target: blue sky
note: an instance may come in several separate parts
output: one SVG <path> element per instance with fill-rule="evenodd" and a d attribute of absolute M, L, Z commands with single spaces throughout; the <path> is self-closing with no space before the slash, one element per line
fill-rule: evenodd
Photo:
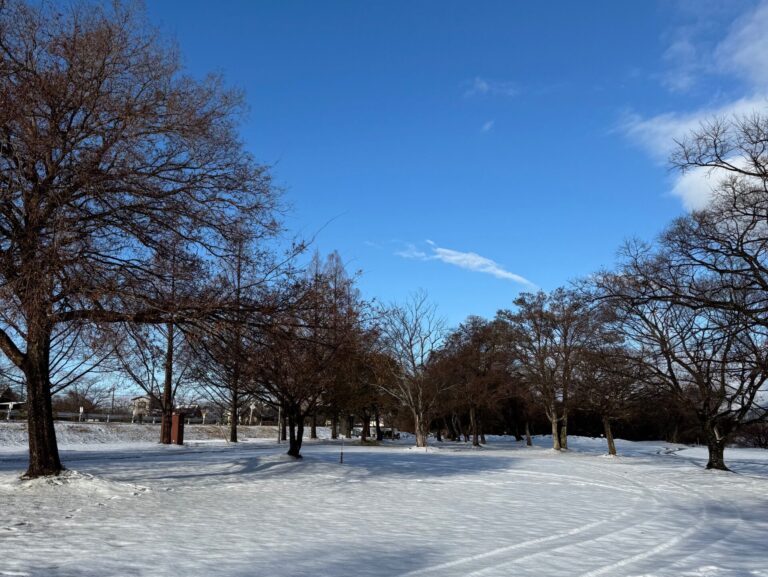
<path fill-rule="evenodd" d="M 425 289 L 449 322 L 455 325 L 471 313 L 489 317 L 525 290 L 551 289 L 614 263 L 617 249 L 627 237 L 652 238 L 674 217 L 705 202 L 709 183 L 699 172 L 681 178 L 665 163 L 674 140 L 711 115 L 768 108 L 768 0 L 662 0 L 525 2 L 381 1 L 254 1 L 152 0 L 147 3 L 151 21 L 178 41 L 187 68 L 195 75 L 221 71 L 229 85 L 245 90 L 249 110 L 242 127 L 243 141 L 259 161 L 270 165 L 292 208 L 285 221 L 289 230 L 314 239 L 320 253 L 338 250 L 350 270 L 361 270 L 359 285 L 365 297 L 398 302 L 417 289 Z"/>

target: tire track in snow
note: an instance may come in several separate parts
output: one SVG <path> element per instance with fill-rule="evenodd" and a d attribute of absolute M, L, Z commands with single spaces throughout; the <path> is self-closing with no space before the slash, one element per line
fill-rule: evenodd
<path fill-rule="evenodd" d="M 673 547 L 682 542 L 695 533 L 700 530 L 700 525 L 697 524 L 669 540 L 650 549 L 634 555 L 625 558 L 597 569 L 583 573 L 578 577 L 597 577 L 608 573 L 613 575 L 615 570 L 631 564 L 657 555 Z"/>
<path fill-rule="evenodd" d="M 469 563 L 482 560 L 512 551 L 561 539 L 588 531 L 593 528 L 610 522 L 612 520 L 601 520 L 578 528 L 563 532 L 556 533 L 552 535 L 517 543 L 478 554 L 416 570 L 401 574 L 397 577 L 410 577 L 434 572 L 452 568 Z"/>
<path fill-rule="evenodd" d="M 614 531 L 602 532 L 598 535 L 591 538 L 580 539 L 541 551 L 534 552 L 511 560 L 502 560 L 498 563 L 486 566 L 464 574 L 464 577 L 481 577 L 487 575 L 509 574 L 509 570 L 513 567 L 529 560 L 573 547 L 605 540 L 614 540 L 617 535 L 634 531 L 647 524 L 657 522 L 655 513 L 663 503 L 657 494 L 646 485 L 623 475 L 606 470 L 591 463 L 582 461 L 578 464 L 601 474 L 613 476 L 619 478 L 624 482 L 628 481 L 640 488 L 657 506 L 645 514 L 645 518 L 627 527 Z M 584 573 L 578 577 L 595 577 L 606 574 L 614 575 L 612 571 L 661 553 L 684 541 L 701 529 L 708 519 L 708 512 L 705 506 L 698 510 L 704 512 L 703 517 L 699 516 L 696 523 L 685 531 L 645 551 L 625 557 L 615 562 Z M 636 508 L 632 508 L 611 520 L 615 522 L 626 516 Z M 679 483 L 671 482 L 667 478 L 666 482 L 688 490 L 686 486 Z M 547 573 L 543 568 L 537 567 L 537 574 Z"/>
<path fill-rule="evenodd" d="M 644 526 L 656 523 L 669 500 L 663 498 L 665 494 L 694 494 L 700 506 L 690 514 L 697 520 L 691 527 L 645 550 L 583 573 L 579 577 L 597 577 L 608 574 L 615 575 L 616 570 L 659 555 L 686 542 L 703 528 L 712 531 L 708 523 L 710 514 L 707 502 L 711 500 L 709 495 L 688 485 L 674 481 L 665 476 L 663 485 L 650 488 L 647 482 L 648 473 L 633 478 L 598 467 L 594 464 L 582 461 L 579 465 L 602 476 L 608 475 L 637 487 L 632 492 L 647 498 L 655 504 L 653 508 L 644 511 L 643 518 L 629 526 L 625 526 L 622 520 L 636 511 L 641 497 L 636 498 L 634 506 L 612 518 L 591 523 L 574 529 L 492 550 L 402 574 L 400 577 L 408 577 L 459 568 L 476 562 L 492 561 L 486 565 L 461 574 L 465 577 L 481 577 L 487 575 L 509 574 L 513 567 L 531 559 L 589 543 L 596 543 L 602 540 L 614 540 L 617 535 L 640 530 Z M 568 475 L 514 471 L 519 476 L 544 477 L 568 482 L 620 490 L 615 486 L 593 482 L 576 475 Z M 516 550 L 520 550 L 568 538 L 569 542 L 511 559 L 495 559 Z M 736 530 L 740 521 L 736 521 L 730 529 L 713 541 L 708 539 L 708 545 L 720 541 Z M 685 555 L 665 565 L 673 566 L 692 555 Z M 740 518 L 741 512 L 734 508 Z M 622 527 L 617 530 L 610 529 L 618 526 Z M 600 533 L 595 535 L 599 527 Z M 539 568 L 538 575 L 543 571 Z"/>
<path fill-rule="evenodd" d="M 611 518 L 593 522 L 567 531 L 562 531 L 543 537 L 532 539 L 443 563 L 415 570 L 398 575 L 397 577 L 411 577 L 459 567 L 474 562 L 481 561 L 514 551 L 573 537 L 592 530 L 600 526 L 617 523 L 626 517 L 635 513 L 643 495 L 656 501 L 653 494 L 645 486 L 617 474 L 600 470 L 605 473 L 618 477 L 635 485 L 640 490 L 634 493 L 638 495 L 632 507 Z M 544 472 L 540 474 L 526 471 L 506 471 L 515 476 L 528 476 L 538 478 L 552 478 L 575 483 L 619 490 L 626 492 L 625 488 L 618 489 L 612 486 L 593 482 L 580 476 Z M 516 559 L 515 561 L 522 560 L 566 547 L 573 543 L 568 543 L 561 546 L 530 554 Z M 481 570 L 494 569 L 498 566 L 508 564 L 508 559 Z M 475 571 L 465 575 L 475 575 Z"/>
<path fill-rule="evenodd" d="M 704 491 L 676 481 L 665 479 L 665 483 L 676 487 L 686 493 L 694 494 L 704 504 L 701 508 L 702 515 L 696 517 L 700 520 L 692 527 L 674 537 L 666 543 L 661 544 L 646 551 L 632 555 L 615 562 L 582 574 L 578 577 L 596 577 L 607 574 L 614 575 L 617 569 L 651 558 L 684 543 L 688 539 L 700 531 L 703 526 L 716 535 L 715 539 L 707 539 L 707 548 L 723 541 L 745 523 L 742 510 L 736 503 L 729 503 L 729 511 L 735 514 L 736 518 L 730 525 L 724 533 L 719 526 L 710 526 L 708 522 L 712 500 L 711 496 Z M 697 548 L 694 552 L 683 555 L 663 565 L 663 567 L 673 568 L 679 566 L 684 561 L 692 557 L 700 556 L 701 550 Z M 674 573 L 679 574 L 682 568 Z M 656 570 L 660 569 L 657 565 Z"/>

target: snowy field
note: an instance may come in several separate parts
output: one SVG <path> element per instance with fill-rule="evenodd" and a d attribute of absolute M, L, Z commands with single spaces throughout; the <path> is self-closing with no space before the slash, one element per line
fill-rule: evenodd
<path fill-rule="evenodd" d="M 305 443 L 303 461 L 291 461 L 272 438 L 250 439 L 233 447 L 215 436 L 216 431 L 187 431 L 188 443 L 182 447 L 158 445 L 148 440 L 116 440 L 125 437 L 103 428 L 63 432 L 63 460 L 71 471 L 57 480 L 18 481 L 27 463 L 19 431 L 0 424 L 0 576 L 223 576 L 227 577 L 494 576 L 768 576 L 768 451 L 730 449 L 725 458 L 736 473 L 705 472 L 706 450 L 662 443 L 618 443 L 622 457 L 608 458 L 601 440 L 572 439 L 573 450 L 559 455 L 546 448 L 547 438 L 537 439 L 538 446 L 529 449 L 507 439 L 491 438 L 488 447 L 476 451 L 465 445 L 445 443 L 425 451 L 399 444 L 365 447 L 346 445 L 343 464 L 339 464 L 339 443 L 325 440 Z M 266 431 L 254 428 L 250 434 L 266 437 Z"/>

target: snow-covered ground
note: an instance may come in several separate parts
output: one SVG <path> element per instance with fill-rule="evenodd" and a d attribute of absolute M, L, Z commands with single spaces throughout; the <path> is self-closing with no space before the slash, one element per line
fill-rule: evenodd
<path fill-rule="evenodd" d="M 27 464 L 23 446 L 0 425 L 0 575 L 71 576 L 312 576 L 435 576 L 749 576 L 768 577 L 768 451 L 729 449 L 725 457 L 736 473 L 705 472 L 706 450 L 670 444 L 618 442 L 621 457 L 608 458 L 602 440 L 571 439 L 572 450 L 560 455 L 546 448 L 547 438 L 537 439 L 537 446 L 529 449 L 505 438 L 493 438 L 487 447 L 476 451 L 464 445 L 445 443 L 425 451 L 402 443 L 366 447 L 345 445 L 343 465 L 339 463 L 340 443 L 324 440 L 305 443 L 303 461 L 292 461 L 265 431 L 253 431 L 254 438 L 234 446 L 201 431 L 183 447 L 158 445 L 147 439 L 125 440 L 117 433 L 104 444 L 94 444 L 108 433 L 81 433 L 89 440 L 62 439 L 62 456 L 70 471 L 61 478 L 23 482 L 17 479 Z"/>

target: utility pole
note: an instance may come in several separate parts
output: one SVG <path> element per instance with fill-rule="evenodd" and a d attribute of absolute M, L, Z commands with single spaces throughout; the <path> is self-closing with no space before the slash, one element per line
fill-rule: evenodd
<path fill-rule="evenodd" d="M 110 410 L 107 416 L 107 422 L 110 422 L 110 417 L 114 414 L 115 398 L 115 386 L 113 383 L 111 390 L 111 403 Z"/>

